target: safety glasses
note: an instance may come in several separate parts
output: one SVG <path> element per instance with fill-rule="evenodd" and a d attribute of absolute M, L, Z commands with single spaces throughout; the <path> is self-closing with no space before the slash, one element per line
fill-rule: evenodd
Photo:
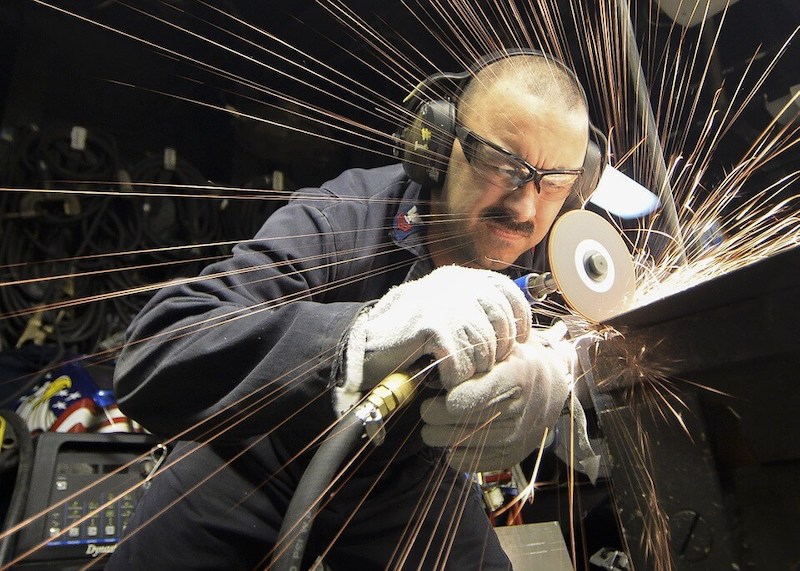
<path fill-rule="evenodd" d="M 459 123 L 456 127 L 456 136 L 460 142 L 467 161 L 480 176 L 492 184 L 504 190 L 513 191 L 533 181 L 538 194 L 545 198 L 554 200 L 566 197 L 584 171 L 584 169 L 538 169 L 519 156 L 483 138 Z"/>

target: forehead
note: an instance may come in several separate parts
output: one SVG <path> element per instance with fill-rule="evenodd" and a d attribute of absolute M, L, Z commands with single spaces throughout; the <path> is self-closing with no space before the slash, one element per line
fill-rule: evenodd
<path fill-rule="evenodd" d="M 588 139 L 588 115 L 584 109 L 565 105 L 561 99 L 535 94 L 520 88 L 518 82 L 508 81 L 501 81 L 481 89 L 472 99 L 469 105 L 465 106 L 459 118 L 469 128 L 484 136 L 496 138 L 497 142 L 518 151 L 524 151 L 525 141 L 531 140 L 559 142 L 566 144 L 573 142 L 582 147 Z"/>
<path fill-rule="evenodd" d="M 488 80 L 481 80 L 479 76 L 473 79 L 474 85 L 465 96 L 458 106 L 458 114 L 462 119 L 474 115 L 484 115 L 488 113 L 500 113 L 504 111 L 510 114 L 517 114 L 524 110 L 535 113 L 559 112 L 566 115 L 584 110 L 585 105 L 576 105 L 574 99 L 570 99 L 564 92 L 556 89 L 545 90 L 532 88 L 530 82 L 509 75 Z"/>

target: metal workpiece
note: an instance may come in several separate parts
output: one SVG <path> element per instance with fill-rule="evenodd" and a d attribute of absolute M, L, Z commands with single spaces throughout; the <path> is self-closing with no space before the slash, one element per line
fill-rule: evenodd
<path fill-rule="evenodd" d="M 638 384 L 654 377 L 711 377 L 715 371 L 727 369 L 736 364 L 755 360 L 794 359 L 800 350 L 796 332 L 800 317 L 800 248 L 795 248 L 723 275 L 647 305 L 611 318 L 603 323 L 618 333 L 611 333 L 594 347 L 593 368 L 598 391 L 607 391 Z M 725 390 L 726 376 L 719 379 L 719 390 Z"/>
<path fill-rule="evenodd" d="M 704 571 L 708 569 L 728 569 L 741 560 L 740 542 L 721 484 L 699 401 L 692 392 L 668 397 L 671 406 L 681 407 L 681 419 L 661 417 L 646 400 L 633 399 L 629 403 L 625 393 L 607 393 L 598 418 L 612 457 L 610 473 L 619 520 L 626 543 L 625 549 L 635 570 L 666 569 L 693 571 Z"/>
<path fill-rule="evenodd" d="M 568 550 L 558 523 L 553 521 L 526 524 L 496 527 L 495 530 L 499 540 L 512 563 L 514 569 L 521 570 L 531 569 L 542 570 L 555 570 L 572 569 L 572 564 Z"/>
<path fill-rule="evenodd" d="M 710 569 L 784 569 L 800 559 L 800 546 L 796 541 L 800 511 L 800 441 L 794 437 L 800 403 L 800 346 L 796 332 L 800 317 L 800 248 L 794 248 L 603 322 L 617 332 L 579 344 L 579 356 L 606 447 L 618 519 L 633 569 L 705 570 Z"/>

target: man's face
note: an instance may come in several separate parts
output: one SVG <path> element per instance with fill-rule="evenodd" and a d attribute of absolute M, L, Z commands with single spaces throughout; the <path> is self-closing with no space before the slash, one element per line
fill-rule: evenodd
<path fill-rule="evenodd" d="M 451 153 L 447 177 L 442 189 L 434 192 L 432 211 L 440 225 L 433 225 L 428 234 L 430 246 L 436 265 L 455 264 L 499 270 L 507 267 L 542 240 L 549 230 L 568 195 L 544 192 L 537 193 L 536 184 L 532 181 L 512 191 L 498 186 L 467 161 L 461 142 L 456 138 Z M 501 82 L 491 88 L 481 104 L 460 111 L 460 123 L 469 130 L 497 146 L 517 155 L 538 169 L 579 169 L 582 165 L 588 140 L 588 119 L 584 111 L 560 112 L 558 102 L 551 104 L 534 95 L 520 91 L 513 83 Z"/>

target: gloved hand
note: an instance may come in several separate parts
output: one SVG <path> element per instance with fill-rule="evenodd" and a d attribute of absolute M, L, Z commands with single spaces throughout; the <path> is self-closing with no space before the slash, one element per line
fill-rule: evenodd
<path fill-rule="evenodd" d="M 489 371 L 496 363 L 506 358 L 516 342 L 525 342 L 532 326 L 530 306 L 518 286 L 509 278 L 494 271 L 445 265 L 422 278 L 394 287 L 373 306 L 368 308 L 355 320 L 348 337 L 344 384 L 334 389 L 334 405 L 339 413 L 353 405 L 363 394 L 393 371 L 406 369 L 424 355 L 431 355 L 437 362 L 440 382 L 445 389 L 451 388 L 478 373 Z"/>
<path fill-rule="evenodd" d="M 540 444 L 545 428 L 553 428 L 573 385 L 572 367 L 574 352 L 566 341 L 554 346 L 560 332 L 567 330 L 560 325 L 557 330 L 535 331 L 525 343 L 515 343 L 510 356 L 497 364 L 488 372 L 477 375 L 455 386 L 444 396 L 428 399 L 422 403 L 422 438 L 429 446 L 450 448 L 449 464 L 460 471 L 485 471 L 511 467 L 525 458 Z"/>

